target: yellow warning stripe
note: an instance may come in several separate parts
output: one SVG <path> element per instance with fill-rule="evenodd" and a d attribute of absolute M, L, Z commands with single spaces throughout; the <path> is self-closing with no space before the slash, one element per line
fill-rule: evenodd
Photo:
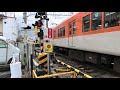
<path fill-rule="evenodd" d="M 74 70 L 78 73 L 80 73 L 80 70 L 76 69 Z"/>
<path fill-rule="evenodd" d="M 40 49 L 41 51 L 43 48 L 43 46 L 41 46 Z"/>
<path fill-rule="evenodd" d="M 63 64 L 67 66 L 68 68 L 72 68 L 75 72 L 83 74 L 86 78 L 92 78 L 92 76 L 85 74 L 79 70 L 74 68 L 74 67 L 71 66 L 66 64 L 65 63 L 60 61 L 61 60 L 57 60 L 57 62 L 61 62 L 61 64 Z"/>
<path fill-rule="evenodd" d="M 40 53 L 38 56 L 38 58 L 40 58 L 48 54 L 44 53 Z"/>
<path fill-rule="evenodd" d="M 39 41 L 42 43 L 45 41 L 42 39 Z"/>
<path fill-rule="evenodd" d="M 92 77 L 86 74 L 83 75 L 88 78 L 92 78 Z"/>
<path fill-rule="evenodd" d="M 57 71 L 64 72 L 69 71 L 69 69 L 54 69 Z"/>
<path fill-rule="evenodd" d="M 34 32 L 37 36 L 38 31 L 38 27 L 36 25 L 34 28 Z"/>
<path fill-rule="evenodd" d="M 41 64 L 48 60 L 48 58 L 46 58 L 40 61 L 39 60 L 39 64 Z"/>
<path fill-rule="evenodd" d="M 57 60 L 57 62 L 60 62 L 60 60 Z"/>
<path fill-rule="evenodd" d="M 63 65 L 66 63 L 62 62 L 60 63 Z"/>
<path fill-rule="evenodd" d="M 37 75 L 35 70 L 32 70 L 32 74 L 33 78 L 37 78 Z"/>
<path fill-rule="evenodd" d="M 71 66 L 69 65 L 66 66 L 69 68 L 71 68 Z"/>
<path fill-rule="evenodd" d="M 43 71 L 48 72 L 48 70 L 46 69 Z"/>
<path fill-rule="evenodd" d="M 43 56 L 47 54 L 48 53 L 39 53 L 39 56 Z"/>
<path fill-rule="evenodd" d="M 47 67 L 49 65 L 47 63 L 43 66 Z"/>

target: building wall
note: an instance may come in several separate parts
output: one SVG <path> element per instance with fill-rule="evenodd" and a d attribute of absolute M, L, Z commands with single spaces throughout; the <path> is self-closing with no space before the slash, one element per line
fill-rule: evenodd
<path fill-rule="evenodd" d="M 3 32 L 3 27 L 2 22 L 4 21 L 0 20 L 0 36 L 2 36 Z"/>
<path fill-rule="evenodd" d="M 4 19 L 3 22 L 3 36 L 10 40 L 12 40 L 16 41 L 16 40 L 18 36 L 18 32 L 17 27 L 16 23 L 17 25 L 15 18 L 6 18 L 8 19 Z"/>

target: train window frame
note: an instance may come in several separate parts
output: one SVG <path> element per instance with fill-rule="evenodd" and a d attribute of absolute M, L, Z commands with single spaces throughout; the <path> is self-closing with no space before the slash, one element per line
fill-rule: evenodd
<path fill-rule="evenodd" d="M 115 13 L 118 13 L 118 15 L 116 16 L 118 20 L 118 23 L 117 24 L 112 26 L 111 22 L 114 22 L 112 20 L 113 16 L 111 15 L 114 15 L 109 13 L 114 13 L 115 12 L 112 12 L 104 12 L 104 27 L 105 28 L 115 27 L 120 25 L 119 23 L 120 21 L 120 16 L 119 18 L 120 12 L 116 12 Z M 106 17 L 106 15 L 105 14 L 108 13 L 110 14 L 110 17 Z M 114 24 L 116 23 L 115 21 Z M 106 23 L 107 21 L 108 23 Z M 108 16 L 109 16 L 109 15 L 108 14 Z M 109 19 L 106 19 L 107 18 Z M 109 23 L 109 22 L 110 22 L 111 23 Z"/>
<path fill-rule="evenodd" d="M 58 29 L 58 37 L 60 37 L 60 29 Z"/>
<path fill-rule="evenodd" d="M 72 23 L 70 21 L 69 26 L 69 35 L 72 35 Z"/>
<path fill-rule="evenodd" d="M 90 14 L 87 15 L 82 18 L 82 32 L 89 32 L 90 30 L 90 22 L 91 22 L 90 18 Z M 85 22 L 89 22 L 88 26 L 89 24 L 89 27 L 87 31 L 84 26 L 85 26 L 84 19 L 84 18 L 88 17 L 89 17 L 89 20 Z"/>
<path fill-rule="evenodd" d="M 72 34 L 76 34 L 76 20 L 75 20 L 72 22 L 73 28 L 72 29 L 73 29 L 73 33 Z M 74 23 L 75 23 L 75 26 L 74 26 Z M 75 27 L 75 28 L 74 28 Z"/>
<path fill-rule="evenodd" d="M 58 37 L 61 37 L 65 36 L 65 26 L 58 29 Z"/>
<path fill-rule="evenodd" d="M 65 27 L 66 26 L 62 27 L 62 36 L 65 36 Z"/>
<path fill-rule="evenodd" d="M 69 22 L 69 35 L 77 34 L 76 33 L 76 20 L 72 20 L 74 21 Z M 74 25 L 73 25 L 75 22 L 75 30 L 74 29 Z M 73 32 L 75 31 L 75 33 Z"/>
<path fill-rule="evenodd" d="M 60 28 L 60 37 L 62 37 L 62 28 Z"/>
<path fill-rule="evenodd" d="M 91 30 L 93 31 L 102 29 L 102 17 L 102 12 L 93 12 L 91 15 Z M 97 26 L 97 24 L 94 19 L 94 25 L 93 22 L 93 14 L 95 14 L 96 13 L 100 13 L 101 14 L 100 17 L 96 18 L 99 19 L 96 21 L 101 23 L 101 24 L 98 24 Z M 96 23 L 96 26 L 93 28 L 93 27 Z"/>
<path fill-rule="evenodd" d="M 56 30 L 53 31 L 54 37 L 55 39 L 56 37 Z"/>

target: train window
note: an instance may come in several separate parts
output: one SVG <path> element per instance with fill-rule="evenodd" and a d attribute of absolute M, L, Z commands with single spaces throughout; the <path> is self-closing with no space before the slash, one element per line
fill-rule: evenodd
<path fill-rule="evenodd" d="M 72 28 L 72 23 L 70 23 L 70 28 Z"/>
<path fill-rule="evenodd" d="M 66 36 L 65 35 L 65 27 L 61 27 L 63 28 L 58 29 L 58 37 Z"/>
<path fill-rule="evenodd" d="M 102 28 L 102 12 L 94 12 L 92 15 L 92 30 L 97 30 Z"/>
<path fill-rule="evenodd" d="M 90 29 L 90 15 L 83 17 L 83 32 L 88 32 Z"/>
<path fill-rule="evenodd" d="M 54 38 L 56 38 L 56 31 L 54 31 Z"/>
<path fill-rule="evenodd" d="M 60 38 L 62 35 L 62 28 L 60 28 Z"/>
<path fill-rule="evenodd" d="M 73 34 L 77 33 L 76 32 L 76 22 L 74 20 L 73 25 Z"/>
<path fill-rule="evenodd" d="M 61 35 L 65 36 L 65 27 L 62 28 L 62 32 L 63 34 Z"/>
<path fill-rule="evenodd" d="M 110 27 L 119 26 L 119 12 L 105 12 L 104 14 L 105 19 L 104 22 L 105 20 L 104 24 L 105 29 L 106 28 Z"/>
<path fill-rule="evenodd" d="M 60 37 L 60 29 L 58 29 L 58 37 Z"/>
<path fill-rule="evenodd" d="M 69 35 L 73 34 L 72 33 L 72 23 L 70 23 L 69 26 Z"/>

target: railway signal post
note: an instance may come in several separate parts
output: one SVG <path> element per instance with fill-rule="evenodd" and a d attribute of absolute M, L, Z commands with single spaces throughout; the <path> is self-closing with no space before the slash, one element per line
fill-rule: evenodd
<path fill-rule="evenodd" d="M 39 38 L 40 46 L 40 52 L 37 58 L 38 58 L 38 63 L 40 68 L 45 68 L 46 70 L 48 66 L 47 62 L 48 60 L 47 52 L 46 54 L 44 51 L 44 39 L 43 35 L 44 37 L 44 32 L 42 27 L 43 25 L 43 24 L 42 20 L 46 20 L 47 17 L 45 12 L 37 12 L 35 16 L 35 18 L 39 18 L 39 20 L 34 23 L 36 24 L 33 24 L 34 28 L 35 35 L 36 34 L 37 34 Z M 47 72 L 48 70 L 45 71 Z"/>

